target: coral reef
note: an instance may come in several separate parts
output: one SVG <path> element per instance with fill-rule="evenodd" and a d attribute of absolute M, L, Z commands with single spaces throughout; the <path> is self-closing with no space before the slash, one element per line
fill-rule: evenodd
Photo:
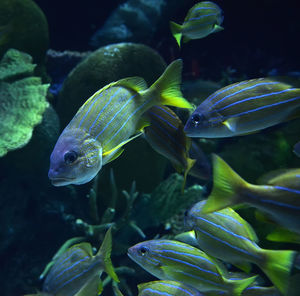
<path fill-rule="evenodd" d="M 160 55 L 155 51 L 149 47 L 141 44 L 127 43 L 120 43 L 103 47 L 99 49 L 91 54 L 74 68 L 65 80 L 61 91 L 59 95 L 57 106 L 57 111 L 62 122 L 62 128 L 69 122 L 80 107 L 92 94 L 107 84 L 125 77 L 134 76 L 140 76 L 144 78 L 148 84 L 153 83 L 163 71 L 166 65 Z"/>
<path fill-rule="evenodd" d="M 0 3 L 0 57 L 2 57 L 9 48 L 14 48 L 27 53 L 33 57 L 34 62 L 39 64 L 44 62 L 45 54 L 48 47 L 49 40 L 48 31 L 48 26 L 46 18 L 44 14 L 34 1 L 30 0 L 2 0 Z"/>
<path fill-rule="evenodd" d="M 51 78 L 51 85 L 49 90 L 53 95 L 57 96 L 61 88 L 64 80 L 72 69 L 92 52 L 88 51 L 89 52 L 81 52 L 65 50 L 66 51 L 60 51 L 49 49 L 46 55 L 47 59 L 46 62 L 47 72 Z"/>
<path fill-rule="evenodd" d="M 33 76 L 34 65 L 31 64 L 31 59 L 29 55 L 17 51 L 11 48 L 6 54 L 0 64 L 0 73 L 4 73 L 1 77 L 0 82 L 0 90 L 1 122 L 0 133 L 1 139 L 0 152 L 0 156 L 4 156 L 8 151 L 20 148 L 26 145 L 29 141 L 32 135 L 33 128 L 42 121 L 42 116 L 49 104 L 46 100 L 46 95 L 49 85 L 41 83 L 41 78 Z M 12 82 L 13 78 L 17 79 L 19 77 L 25 77 Z M 7 77 L 5 74 L 7 70 Z"/>

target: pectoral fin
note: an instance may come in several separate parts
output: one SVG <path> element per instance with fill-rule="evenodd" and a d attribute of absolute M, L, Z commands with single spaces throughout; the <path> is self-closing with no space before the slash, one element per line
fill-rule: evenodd
<path fill-rule="evenodd" d="M 143 133 L 141 132 L 124 141 L 119 144 L 110 150 L 108 151 L 103 152 L 103 154 L 101 155 L 106 156 L 117 150 L 123 146 L 124 145 L 138 137 Z"/>
<path fill-rule="evenodd" d="M 234 133 L 235 131 L 236 133 L 236 127 L 237 119 L 235 118 L 231 118 L 223 122 L 223 123 L 230 131 Z"/>
<path fill-rule="evenodd" d="M 214 26 L 214 32 L 218 32 L 224 30 L 224 28 L 223 27 L 216 24 Z"/>

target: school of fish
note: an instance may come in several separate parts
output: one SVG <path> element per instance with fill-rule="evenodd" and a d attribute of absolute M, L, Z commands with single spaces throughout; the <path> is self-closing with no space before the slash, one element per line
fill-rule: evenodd
<path fill-rule="evenodd" d="M 300 88 L 282 77 L 266 77 L 241 81 L 221 88 L 209 96 L 196 109 L 184 98 L 180 90 L 181 82 L 182 60 L 176 60 L 170 64 L 154 84 L 148 88 L 142 77 L 128 77 L 109 84 L 92 95 L 81 107 L 59 137 L 50 158 L 49 178 L 54 186 L 79 185 L 91 181 L 104 165 L 114 160 L 123 153 L 125 144 L 142 135 L 155 151 L 167 158 L 178 172 L 184 174 L 184 185 L 188 174 L 201 180 L 212 181 L 212 188 L 206 200 L 201 200 L 186 211 L 184 225 L 189 231 L 178 235 L 173 239 L 154 239 L 140 242 L 128 249 L 128 257 L 159 280 L 138 284 L 138 296 L 215 296 L 219 295 L 244 296 L 296 296 L 298 291 L 292 278 L 297 255 L 296 250 L 269 249 L 261 246 L 255 230 L 237 211 L 242 207 L 255 207 L 258 212 L 257 216 L 271 224 L 274 231 L 267 238 L 279 242 L 300 243 L 300 168 L 288 168 L 270 172 L 260 178 L 260 184 L 251 184 L 238 175 L 224 160 L 215 154 L 212 155 L 212 166 L 195 138 L 224 138 L 250 134 L 300 117 Z M 102 290 L 101 274 L 103 270 L 117 283 L 118 279 L 110 261 L 111 247 L 111 234 L 109 229 L 98 252 L 94 257 L 90 244 L 84 242 L 72 246 L 55 259 L 46 276 L 42 292 L 37 295 L 65 295 L 76 296 L 99 295 Z M 200 39 L 216 32 L 222 31 L 223 11 L 218 5 L 210 1 L 204 1 L 196 4 L 189 10 L 182 25 L 170 21 L 170 29 L 179 47 L 190 40 Z M 185 125 L 174 110 L 166 106 L 193 109 Z M 294 153 L 300 157 L 300 141 L 294 145 Z M 116 296 L 124 295 L 115 283 L 114 292 Z M 237 268 L 241 272 L 232 272 L 232 267 Z M 267 282 L 270 286 L 260 285 Z"/>

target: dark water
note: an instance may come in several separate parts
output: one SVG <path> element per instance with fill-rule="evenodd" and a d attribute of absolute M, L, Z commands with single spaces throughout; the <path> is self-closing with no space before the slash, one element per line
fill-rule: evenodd
<path fill-rule="evenodd" d="M 115 267 L 122 267 L 119 276 L 123 287 L 128 288 L 125 295 L 137 295 L 137 284 L 155 279 L 126 256 L 127 248 L 143 240 L 165 235 L 170 238 L 184 230 L 183 214 L 197 199 L 201 194 L 208 195 L 212 186 L 212 180 L 203 181 L 189 175 L 185 189 L 192 187 L 183 200 L 181 193 L 182 177 L 172 175 L 175 171 L 172 165 L 163 157 L 159 155 L 141 138 L 129 143 L 121 157 L 103 168 L 99 174 L 97 180 L 81 186 L 53 187 L 47 177 L 50 154 L 60 133 L 83 102 L 96 90 L 114 80 L 134 75 L 143 76 L 149 84 L 155 81 L 162 72 L 166 64 L 178 58 L 183 59 L 183 91 L 188 100 L 198 96 L 197 105 L 208 95 L 217 89 L 237 81 L 273 75 L 287 75 L 300 78 L 299 44 L 300 22 L 298 1 L 259 0 L 255 1 L 215 1 L 224 11 L 223 31 L 186 43 L 179 49 L 169 29 L 169 19 L 181 24 L 189 8 L 197 1 L 127 1 L 93 1 L 89 0 L 77 2 L 36 0 L 38 7 L 33 9 L 31 0 L 21 1 L 0 0 L 0 58 L 10 48 L 15 48 L 31 55 L 37 67 L 30 76 L 41 77 L 43 84 L 50 83 L 50 89 L 46 99 L 52 108 L 43 113 L 43 122 L 35 126 L 31 140 L 22 147 L 10 151 L 0 158 L 0 295 L 18 296 L 34 292 L 43 288 L 39 277 L 45 266 L 63 243 L 73 237 L 82 236 L 98 250 L 105 231 L 91 226 L 114 222 L 117 226 L 113 238 L 112 260 Z M 300 160 L 292 151 L 293 145 L 300 140 L 300 120 L 296 119 L 247 136 L 223 139 L 199 140 L 208 160 L 211 153 L 218 153 L 242 176 L 250 182 L 255 182 L 261 175 L 275 169 L 300 167 Z M 92 63 L 61 88 L 70 71 L 90 53 L 106 45 L 119 42 L 133 42 L 143 44 L 156 51 L 161 57 L 149 51 L 139 53 L 139 49 L 131 48 L 114 64 L 110 58 L 107 64 L 105 54 L 99 57 L 100 67 Z M 261 241 L 260 246 L 266 248 L 299 250 L 299 244 L 272 243 L 264 239 L 268 230 L 263 223 L 256 220 L 253 211 L 244 209 L 240 212 L 254 228 Z M 124 28 L 113 35 L 109 30 L 117 21 L 130 28 L 130 34 Z M 8 122 L 14 125 L 6 116 L 10 112 L 0 107 L 1 125 Z M 8 132 L 15 136 L 9 127 L 1 129 L 1 138 L 6 140 Z M 29 75 L 23 73 L 4 81 L 8 83 Z M 108 282 L 102 295 L 114 295 Z M 187 112 L 177 111 L 184 124 L 187 119 Z M 270 284 L 257 268 L 253 272 L 263 276 L 262 284 Z M 24 108 L 18 115 L 30 112 L 31 108 Z M 4 98 L 6 94 L 0 85 L 0 95 Z M 18 108 L 12 103 L 8 109 Z M 44 14 L 33 12 L 40 9 Z M 215 85 L 207 84 L 208 79 Z M 114 185 L 111 171 L 115 177 Z M 102 28 L 100 36 L 96 34 Z M 295 267 L 292 272 L 298 274 Z"/>

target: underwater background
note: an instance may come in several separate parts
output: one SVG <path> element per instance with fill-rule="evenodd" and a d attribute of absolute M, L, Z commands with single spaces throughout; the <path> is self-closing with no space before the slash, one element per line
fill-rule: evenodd
<path fill-rule="evenodd" d="M 156 152 L 142 136 L 126 144 L 124 152 L 119 158 L 104 166 L 94 180 L 79 186 L 54 187 L 48 178 L 50 155 L 59 136 L 83 103 L 97 90 L 114 81 L 131 76 L 142 76 L 149 86 L 156 81 L 170 63 L 179 58 L 183 60 L 182 87 L 183 97 L 196 106 L 218 89 L 236 82 L 259 77 L 288 76 L 300 80 L 299 42 L 300 26 L 298 1 L 257 0 L 253 1 L 220 0 L 213 1 L 222 8 L 224 16 L 223 31 L 178 46 L 170 30 L 169 21 L 182 23 L 188 11 L 197 1 L 173 0 L 81 1 L 81 2 L 33 0 L 0 0 L 0 205 L 0 295 L 16 296 L 42 291 L 41 273 L 60 247 L 69 239 L 78 237 L 78 241 L 90 242 L 97 251 L 109 226 L 114 225 L 111 258 L 125 295 L 138 295 L 136 285 L 156 279 L 126 256 L 128 248 L 142 241 L 161 237 L 171 239 L 176 235 L 187 230 L 184 221 L 184 212 L 209 195 L 213 185 L 211 173 L 211 154 L 215 152 L 248 182 L 255 183 L 263 175 L 273 170 L 300 167 L 300 159 L 293 151 L 293 147 L 300 139 L 300 118 L 291 120 L 249 135 L 226 138 L 196 138 L 199 150 L 195 156 L 203 177 L 188 176 L 183 193 L 183 173 L 178 173 L 167 158 Z M 268 241 L 266 237 L 274 226 L 258 219 L 253 208 L 241 208 L 238 213 L 251 224 L 260 240 L 260 247 L 277 250 L 284 249 L 300 251 L 298 243 Z M 103 295 L 114 295 L 109 278 L 105 273 Z M 188 111 L 172 108 L 185 125 L 189 116 Z M 255 266 L 251 272 L 263 276 L 262 284 L 270 285 L 270 281 Z"/>

